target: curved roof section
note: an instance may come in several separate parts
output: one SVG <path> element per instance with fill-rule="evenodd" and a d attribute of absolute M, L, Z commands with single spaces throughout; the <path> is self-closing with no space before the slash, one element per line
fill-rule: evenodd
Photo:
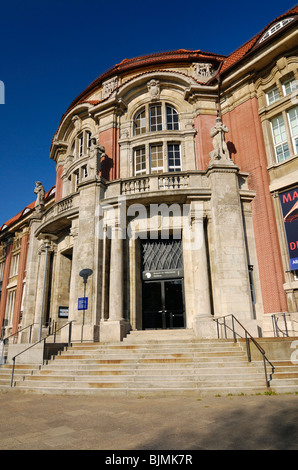
<path fill-rule="evenodd" d="M 275 19 L 260 32 L 251 39 L 227 56 L 209 52 L 204 52 L 200 50 L 192 50 L 180 49 L 175 51 L 171 51 L 151 54 L 123 60 L 102 74 L 95 80 L 82 92 L 75 98 L 61 118 L 58 129 L 66 115 L 78 104 L 87 103 L 93 105 L 97 104 L 108 99 L 107 97 L 99 101 L 88 101 L 88 96 L 95 88 L 99 86 L 107 79 L 117 75 L 143 67 L 155 65 L 186 62 L 192 62 L 200 60 L 204 61 L 208 61 L 212 60 L 218 62 L 219 66 L 218 73 L 208 82 L 203 85 L 213 84 L 216 75 L 221 75 L 239 62 L 247 56 L 257 44 L 258 41 L 266 31 L 275 23 L 289 16 L 297 15 L 298 11 L 298 5 Z M 266 45 L 268 41 L 264 41 L 260 46 Z M 51 151 L 55 134 L 51 144 L 50 151 Z"/>
<path fill-rule="evenodd" d="M 256 46 L 259 40 L 267 30 L 271 28 L 274 24 L 281 20 L 294 15 L 298 15 L 298 4 L 296 6 L 272 21 L 261 31 L 243 45 L 230 54 L 224 62 L 220 73 L 226 72 L 225 71 L 236 64 L 241 60 L 247 56 L 250 51 Z M 261 42 L 261 46 L 268 44 L 267 41 Z M 270 37 L 274 39 L 274 34 Z M 282 29 L 278 31 L 284 31 Z"/>

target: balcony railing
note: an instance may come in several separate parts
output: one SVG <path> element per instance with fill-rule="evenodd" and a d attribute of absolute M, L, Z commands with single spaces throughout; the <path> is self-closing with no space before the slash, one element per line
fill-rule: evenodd
<path fill-rule="evenodd" d="M 172 191 L 190 189 L 205 189 L 209 188 L 209 181 L 204 172 L 202 171 L 186 171 L 188 172 L 167 173 L 136 176 L 129 178 L 112 181 L 107 183 L 107 186 L 105 194 L 105 198 L 108 198 L 121 195 L 129 195 L 160 191 Z"/>

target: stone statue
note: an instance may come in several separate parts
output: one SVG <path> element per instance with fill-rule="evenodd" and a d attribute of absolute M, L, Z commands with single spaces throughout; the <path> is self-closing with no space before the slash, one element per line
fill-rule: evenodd
<path fill-rule="evenodd" d="M 209 153 L 210 159 L 219 159 L 223 158 L 230 161 L 230 156 L 228 148 L 226 143 L 224 134 L 229 131 L 227 127 L 223 124 L 220 117 L 217 117 L 215 126 L 211 128 L 210 133 L 211 137 L 213 137 L 213 144 L 214 150 Z"/>
<path fill-rule="evenodd" d="M 44 208 L 44 205 L 45 191 L 41 182 L 37 181 L 36 184 L 34 191 L 34 192 L 37 196 L 35 207 L 36 212 L 39 213 L 43 212 Z"/>
<path fill-rule="evenodd" d="M 93 178 L 96 177 L 101 169 L 101 158 L 105 156 L 105 147 L 99 144 L 97 144 L 97 141 L 95 137 L 91 137 L 91 145 L 89 153 L 89 157 L 87 167 L 87 173 L 89 179 L 89 177 Z"/>

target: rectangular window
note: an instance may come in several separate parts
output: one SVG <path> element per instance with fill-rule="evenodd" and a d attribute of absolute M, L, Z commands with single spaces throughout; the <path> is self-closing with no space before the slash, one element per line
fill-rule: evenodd
<path fill-rule="evenodd" d="M 145 174 L 146 172 L 146 164 L 145 151 L 145 147 L 141 147 L 141 148 L 136 149 L 134 153 L 135 155 L 134 161 L 135 163 L 135 175 Z"/>
<path fill-rule="evenodd" d="M 266 93 L 267 103 L 269 105 L 273 103 L 279 99 L 280 97 L 279 93 L 277 88 L 276 87 Z"/>
<path fill-rule="evenodd" d="M 15 302 L 16 293 L 16 289 L 8 292 L 6 308 L 6 312 L 5 316 L 7 320 L 7 324 L 10 325 L 12 325 Z"/>
<path fill-rule="evenodd" d="M 4 281 L 3 280 L 4 273 L 5 261 L 4 261 L 0 263 L 0 282 Z"/>
<path fill-rule="evenodd" d="M 10 269 L 10 277 L 16 276 L 18 275 L 19 259 L 20 255 L 19 253 L 13 256 L 12 257 Z"/>
<path fill-rule="evenodd" d="M 181 171 L 181 163 L 180 148 L 180 144 L 168 144 L 167 148 L 168 160 L 168 171 L 170 172 L 174 172 Z"/>
<path fill-rule="evenodd" d="M 87 165 L 86 165 L 82 167 L 82 176 L 83 178 L 87 178 L 88 176 Z"/>
<path fill-rule="evenodd" d="M 163 148 L 162 144 L 158 144 L 154 145 L 150 145 L 150 155 L 151 173 L 159 173 L 164 171 L 163 156 Z"/>
<path fill-rule="evenodd" d="M 293 149 L 295 154 L 298 154 L 298 106 L 295 107 L 288 111 L 288 116 L 291 134 L 292 139 L 293 143 Z"/>
<path fill-rule="evenodd" d="M 77 171 L 75 172 L 74 173 L 74 191 L 76 192 L 78 190 L 79 178 L 79 172 Z"/>
<path fill-rule="evenodd" d="M 88 150 L 91 146 L 91 139 L 92 135 L 91 132 L 87 132 L 87 148 Z"/>
<path fill-rule="evenodd" d="M 275 152 L 278 163 L 279 162 L 283 161 L 290 157 L 289 149 L 287 141 L 286 131 L 284 121 L 282 115 L 280 115 L 275 118 L 271 120 L 271 124 L 274 143 Z"/>
<path fill-rule="evenodd" d="M 80 136 L 79 139 L 79 156 L 80 158 L 83 154 L 83 136 Z"/>
<path fill-rule="evenodd" d="M 284 95 L 288 95 L 289 94 L 293 91 L 297 89 L 297 81 L 295 79 L 291 78 L 283 83 L 283 89 Z"/>
<path fill-rule="evenodd" d="M 155 106 L 151 106 L 150 109 L 150 132 L 158 131 L 162 130 L 162 114 L 161 105 L 157 105 Z"/>

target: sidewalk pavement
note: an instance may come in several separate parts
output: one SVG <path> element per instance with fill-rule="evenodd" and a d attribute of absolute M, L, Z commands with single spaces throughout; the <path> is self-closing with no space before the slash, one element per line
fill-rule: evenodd
<path fill-rule="evenodd" d="M 200 398 L 189 396 L 143 397 L 113 397 L 89 395 L 45 395 L 9 390 L 0 392 L 0 450 L 128 450 L 132 451 L 151 450 L 161 451 L 170 450 L 190 451 L 201 450 L 298 450 L 298 394 L 214 397 Z"/>

